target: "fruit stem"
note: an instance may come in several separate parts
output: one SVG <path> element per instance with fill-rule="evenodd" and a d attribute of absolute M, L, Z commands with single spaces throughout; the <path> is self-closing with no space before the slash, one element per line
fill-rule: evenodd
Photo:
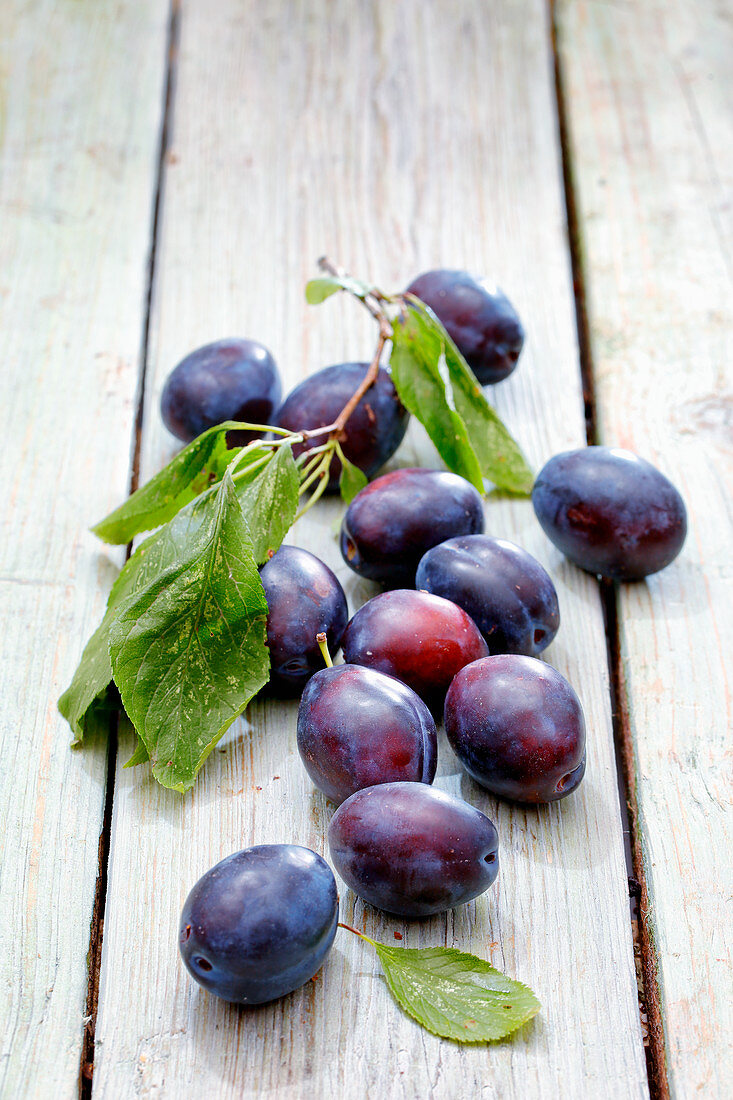
<path fill-rule="evenodd" d="M 333 663 L 328 646 L 326 633 L 320 631 L 316 636 L 316 640 L 323 656 L 327 668 L 333 667 Z"/>

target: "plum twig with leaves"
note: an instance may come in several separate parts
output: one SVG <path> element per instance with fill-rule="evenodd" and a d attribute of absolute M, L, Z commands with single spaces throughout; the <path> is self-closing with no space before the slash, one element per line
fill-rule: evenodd
<path fill-rule="evenodd" d="M 288 530 L 326 491 L 333 458 L 341 460 L 340 492 L 347 502 L 367 483 L 363 471 L 347 460 L 342 444 L 351 415 L 377 377 L 387 345 L 392 379 L 403 405 L 422 422 L 446 465 L 483 492 L 487 480 L 503 491 L 527 495 L 533 479 L 522 452 L 493 409 L 452 340 L 431 310 L 411 295 L 388 295 L 321 259 L 321 275 L 306 286 L 307 301 L 316 305 L 337 292 L 347 292 L 360 301 L 379 324 L 375 351 L 365 377 L 331 424 L 296 432 L 268 425 L 229 421 L 208 429 L 180 451 L 162 470 L 92 529 L 105 543 L 126 544 L 141 533 L 152 532 L 136 547 L 113 586 L 103 620 L 85 647 L 73 680 L 58 704 L 78 743 L 108 723 L 109 713 L 121 707 L 138 735 L 130 766 L 150 760 L 154 776 L 163 786 L 185 792 L 225 731 L 270 679 L 270 660 L 266 640 L 267 604 L 257 568 L 276 552 Z M 227 447 L 228 431 L 257 432 L 259 436 L 240 449 Z M 295 457 L 292 448 L 315 439 L 324 440 Z"/>

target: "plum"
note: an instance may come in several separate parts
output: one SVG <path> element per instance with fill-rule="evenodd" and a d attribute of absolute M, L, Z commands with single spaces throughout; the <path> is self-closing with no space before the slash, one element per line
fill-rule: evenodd
<path fill-rule="evenodd" d="M 334 866 L 347 884 L 359 897 L 380 909 L 403 917 L 426 917 L 466 903 L 485 891 L 496 879 L 498 872 L 498 836 L 493 823 L 481 812 L 458 798 L 423 784 L 395 782 L 360 790 L 345 801 L 334 814 L 328 832 L 329 849 Z"/>
<path fill-rule="evenodd" d="M 378 471 L 397 449 L 406 431 L 409 415 L 400 401 L 389 373 L 380 367 L 376 381 L 360 401 L 346 424 L 341 443 L 345 456 L 369 477 Z M 365 377 L 370 364 L 359 362 L 348 362 L 328 367 L 306 378 L 286 398 L 277 414 L 276 425 L 294 432 L 326 426 L 334 422 Z M 330 468 L 329 489 L 337 489 L 341 468 L 341 462 L 335 457 Z M 304 451 L 325 442 L 326 436 L 320 436 L 292 448 L 296 457 Z"/>
<path fill-rule="evenodd" d="M 230 855 L 210 869 L 196 883 L 186 899 L 180 919 L 179 948 L 188 972 L 202 987 L 227 1001 L 253 1005 L 265 1003 L 290 993 L 310 979 L 321 966 L 334 940 L 338 922 L 338 898 L 335 877 L 324 859 L 307 848 L 289 844 L 259 845 Z"/>
<path fill-rule="evenodd" d="M 534 510 L 543 529 L 554 544 L 572 561 L 588 572 L 621 581 L 639 580 L 664 568 L 679 554 L 686 537 L 687 523 L 685 504 L 675 486 L 653 465 L 628 450 L 598 446 L 590 446 L 556 455 L 547 462 L 538 475 L 532 494 Z"/>
<path fill-rule="evenodd" d="M 488 648 L 473 620 L 457 605 L 439 596 L 408 590 L 396 589 L 376 596 L 359 609 L 350 621 L 343 638 L 344 659 L 349 663 L 363 665 L 393 676 L 409 686 L 433 709 L 442 705 L 447 690 L 454 676 L 463 666 L 488 654 Z"/>
<path fill-rule="evenodd" d="M 418 298 L 435 313 L 481 384 L 494 384 L 506 378 L 516 367 L 524 343 L 524 330 L 516 310 L 503 292 L 497 289 L 491 290 L 481 281 L 463 270 L 437 269 L 420 274 L 407 288 L 407 292 Z"/>
<path fill-rule="evenodd" d="M 471 777 L 495 795 L 509 800 L 532 803 L 550 802 L 566 797 L 580 785 L 585 769 L 585 727 L 582 709 L 575 691 L 559 672 L 533 657 L 511 654 L 488 656 L 462 669 L 451 684 L 445 703 L 445 729 L 452 748 Z"/>
<path fill-rule="evenodd" d="M 398 680 L 374 670 L 357 665 L 344 664 L 318 671 L 305 687 L 298 714 L 297 739 L 299 752 L 312 781 L 328 798 L 338 803 L 359 789 L 377 784 L 403 780 L 430 784 L 435 776 L 437 757 L 437 737 L 435 723 L 427 707 L 413 691 Z"/>
<path fill-rule="evenodd" d="M 356 495 L 348 507 L 341 527 L 340 548 L 345 561 L 357 574 L 393 587 L 407 587 L 413 584 L 418 563 L 427 550 L 453 535 L 481 533 L 484 528 L 484 517 L 481 497 L 474 487 L 462 477 L 445 471 L 416 468 L 405 468 L 382 475 Z"/>
<path fill-rule="evenodd" d="M 464 609 L 477 624 L 492 653 L 518 653 L 535 657 L 550 644 L 558 630 L 560 621 L 557 594 L 551 579 L 540 563 L 527 552 L 509 541 L 484 535 L 471 535 L 447 540 L 429 551 L 421 560 L 416 577 L 416 587 L 451 600 Z"/>
<path fill-rule="evenodd" d="M 187 444 L 208 428 L 229 420 L 237 420 L 266 425 L 271 423 L 281 397 L 281 382 L 275 360 L 264 346 L 252 340 L 233 338 L 217 341 L 198 348 L 185 357 L 169 374 L 161 393 L 161 412 L 163 421 L 170 432 Z M 239 446 L 259 436 L 260 431 L 241 431 L 227 433 L 229 446 Z"/>
<path fill-rule="evenodd" d="M 259 571 L 268 606 L 267 639 L 271 662 L 270 691 L 283 695 L 297 695 L 313 674 L 323 667 L 323 659 L 317 640 L 318 633 L 325 633 L 331 653 L 338 649 L 348 620 L 348 609 L 345 594 L 335 574 L 317 557 L 304 549 L 284 544 Z"/>

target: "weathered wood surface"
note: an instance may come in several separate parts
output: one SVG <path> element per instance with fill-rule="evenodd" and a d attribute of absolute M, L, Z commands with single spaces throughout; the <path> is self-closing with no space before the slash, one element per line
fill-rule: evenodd
<path fill-rule="evenodd" d="M 303 285 L 322 251 L 390 289 L 428 265 L 465 265 L 498 276 L 528 321 L 529 344 L 517 377 L 495 391 L 497 404 L 538 464 L 552 452 L 584 441 L 572 295 L 561 189 L 547 12 L 542 0 L 503 5 L 474 2 L 286 3 L 191 0 L 183 9 L 151 328 L 152 348 L 144 417 L 143 476 L 151 475 L 174 449 L 159 422 L 158 399 L 164 376 L 189 348 L 225 334 L 256 335 L 274 350 L 288 385 L 329 362 L 369 355 L 374 335 L 356 305 L 333 301 L 315 311 L 304 304 Z M 208 761 L 193 792 L 185 797 L 160 790 L 144 770 L 117 771 L 94 1078 L 97 1097 L 143 1096 L 414 1097 L 644 1097 L 647 1088 L 638 1014 L 608 697 L 604 633 L 595 583 L 567 565 L 555 566 L 563 616 L 562 632 L 547 656 L 578 687 L 589 720 L 589 776 L 576 796 L 555 807 L 524 811 L 497 804 L 462 777 L 448 749 L 443 750 L 440 784 L 487 810 L 501 831 L 503 870 L 493 892 L 447 917 L 412 925 L 384 918 L 342 889 L 343 918 L 390 942 L 398 929 L 408 945 L 446 943 L 476 951 L 533 986 L 544 1004 L 542 1014 L 515 1043 L 464 1049 L 424 1034 L 392 1005 L 372 955 L 343 932 L 318 980 L 272 1006 L 246 1011 L 225 1005 L 194 987 L 177 959 L 177 921 L 183 898 L 198 876 L 220 857 L 254 842 L 295 841 L 322 851 L 329 810 L 301 768 L 294 741 L 296 704 L 256 703 Z M 352 610 L 372 592 L 345 569 L 329 529 L 341 508 L 334 501 L 306 519 L 291 537 L 330 561 L 346 585 Z M 526 502 L 491 501 L 487 529 L 515 538 L 545 560 L 551 555 Z M 430 451 L 415 431 L 399 460 L 426 459 Z"/>
<path fill-rule="evenodd" d="M 0 473 L 4 497 L 0 542 L 0 596 L 4 621 L 0 664 L 1 850 L 0 897 L 0 1094 L 9 1097 L 69 1097 L 77 1095 L 87 993 L 87 961 L 105 795 L 106 745 L 102 742 L 77 755 L 69 750 L 69 729 L 57 713 L 56 700 L 70 678 L 84 640 L 96 625 L 122 553 L 103 553 L 85 526 L 127 492 L 136 395 L 162 99 L 166 13 L 164 4 L 79 5 L 37 2 L 0 6 L 0 373 L 2 377 Z"/>
<path fill-rule="evenodd" d="M 674 565 L 645 582 L 620 588 L 621 651 L 650 925 L 655 947 L 670 1090 L 673 1097 L 729 1097 L 733 1075 L 733 994 L 730 947 L 733 831 L 730 773 L 731 537 L 731 363 L 733 359 L 733 83 L 733 23 L 729 4 L 708 0 L 619 5 L 564 1 L 559 5 L 561 58 L 565 74 L 585 257 L 601 441 L 630 447 L 659 465 L 679 487 L 689 506 L 690 528 L 685 550 Z"/>

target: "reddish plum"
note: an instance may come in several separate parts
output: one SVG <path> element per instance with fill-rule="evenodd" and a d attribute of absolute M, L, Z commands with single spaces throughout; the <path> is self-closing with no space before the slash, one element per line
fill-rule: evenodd
<path fill-rule="evenodd" d="M 437 739 L 435 723 L 427 707 L 413 691 L 398 680 L 369 668 L 345 664 L 318 671 L 305 687 L 298 714 L 297 739 L 300 755 L 313 782 L 327 797 L 338 803 L 362 788 L 394 781 L 433 782 L 437 760 Z"/>
<path fill-rule="evenodd" d="M 350 622 L 343 637 L 344 658 L 347 662 L 372 668 L 397 678 L 410 687 L 433 709 L 441 705 L 452 679 L 463 666 L 488 654 L 488 648 L 473 620 L 457 605 L 441 597 L 416 591 L 397 589 L 374 597 L 358 610 Z"/>
<path fill-rule="evenodd" d="M 445 728 L 450 744 L 470 776 L 495 795 L 515 801 L 534 803 L 551 802 L 565 797 L 577 788 L 585 772 L 585 726 L 581 705 L 573 688 L 559 672 L 535 658 L 512 654 L 491 656 L 461 669 L 451 685 L 445 701 Z"/>
<path fill-rule="evenodd" d="M 344 881 L 362 899 L 387 912 L 406 917 L 426 917 L 466 903 L 488 889 L 498 875 L 498 839 L 495 827 L 484 814 L 456 797 L 422 784 L 399 782 L 379 785 L 357 792 L 344 802 L 332 818 L 328 834 L 331 859 Z"/>

